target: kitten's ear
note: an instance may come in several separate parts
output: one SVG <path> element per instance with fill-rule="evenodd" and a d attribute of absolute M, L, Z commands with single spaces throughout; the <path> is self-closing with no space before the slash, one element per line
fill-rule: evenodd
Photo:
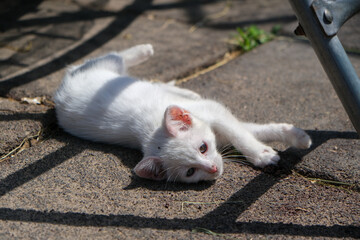
<path fill-rule="evenodd" d="M 145 157 L 135 166 L 134 171 L 136 175 L 142 178 L 150 179 L 155 180 L 164 180 L 166 177 L 165 171 L 162 165 L 163 162 L 159 157 L 155 157 L 151 156 L 149 157 Z"/>
<path fill-rule="evenodd" d="M 172 105 L 167 108 L 165 112 L 164 120 L 165 122 L 165 126 L 170 135 L 175 136 L 177 136 L 179 132 L 183 131 L 187 131 L 192 125 L 192 119 L 189 112 L 186 110 L 177 106 Z"/>

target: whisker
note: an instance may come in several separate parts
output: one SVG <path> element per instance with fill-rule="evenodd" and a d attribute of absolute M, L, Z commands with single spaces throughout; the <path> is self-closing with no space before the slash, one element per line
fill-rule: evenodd
<path fill-rule="evenodd" d="M 173 167 L 169 167 L 160 172 L 162 173 L 166 172 L 167 178 L 167 180 L 170 176 L 168 174 L 170 169 L 174 168 Z"/>
<path fill-rule="evenodd" d="M 176 174 L 174 178 L 173 177 L 172 175 L 170 179 L 169 177 L 169 181 L 176 182 L 177 179 L 180 174 L 177 170 L 180 168 L 179 166 L 175 168 L 173 174 L 177 173 Z"/>
<path fill-rule="evenodd" d="M 222 157 L 224 157 L 232 155 L 239 155 L 239 152 L 232 150 L 233 151 L 228 151 L 221 154 Z"/>
<path fill-rule="evenodd" d="M 176 169 L 176 173 L 177 173 L 174 179 L 173 178 L 173 182 L 177 182 L 176 181 L 180 174 L 181 173 L 177 171 L 180 167 L 179 167 Z"/>
<path fill-rule="evenodd" d="M 177 178 L 179 177 L 180 173 L 178 171 L 178 173 L 175 177 L 173 181 L 174 182 L 176 182 Z"/>
<path fill-rule="evenodd" d="M 230 144 L 227 144 L 225 145 L 221 147 L 220 147 L 218 151 L 221 153 L 219 154 L 223 154 L 225 151 L 229 150 L 232 150 L 233 148 L 234 147 Z"/>
<path fill-rule="evenodd" d="M 224 156 L 226 156 L 234 154 L 239 154 L 239 152 L 238 151 L 234 149 L 230 149 L 230 150 L 225 151 L 227 152 L 222 152 L 221 154 L 222 158 Z"/>
<path fill-rule="evenodd" d="M 246 155 L 241 154 L 237 153 L 239 154 L 234 154 L 223 156 L 222 157 L 223 161 L 226 162 L 238 162 L 247 164 L 247 162 L 250 166 L 249 160 L 255 160 L 254 158 Z"/>
<path fill-rule="evenodd" d="M 177 175 L 176 176 L 174 179 L 176 179 L 178 177 L 179 173 L 178 174 L 177 171 L 180 167 L 181 166 L 173 166 L 175 167 L 171 167 L 167 168 L 167 170 L 165 171 L 172 170 L 172 173 L 169 175 L 168 176 L 167 181 L 171 181 L 174 182 L 173 178 L 173 175 L 177 173 Z"/>
<path fill-rule="evenodd" d="M 242 153 L 241 153 L 235 149 L 234 150 L 230 150 L 221 154 L 221 156 L 225 156 L 224 157 L 226 156 L 235 155 L 242 155 Z"/>
<path fill-rule="evenodd" d="M 238 150 L 231 144 L 227 144 L 223 146 L 218 149 L 219 152 L 222 153 L 227 150 L 232 151 L 240 151 Z M 250 149 L 248 148 L 242 147 L 243 150 Z"/>
<path fill-rule="evenodd" d="M 225 160 L 225 162 L 231 162 L 240 164 L 244 165 L 251 166 L 251 163 L 245 160 L 239 159 L 233 160 L 235 159 L 230 159 L 232 160 Z"/>

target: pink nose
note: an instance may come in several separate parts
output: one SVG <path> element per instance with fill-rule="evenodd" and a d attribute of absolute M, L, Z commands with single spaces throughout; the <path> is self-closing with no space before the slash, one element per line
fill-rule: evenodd
<path fill-rule="evenodd" d="M 218 171 L 216 166 L 214 164 L 211 168 L 210 170 L 209 168 L 209 173 L 216 173 Z"/>

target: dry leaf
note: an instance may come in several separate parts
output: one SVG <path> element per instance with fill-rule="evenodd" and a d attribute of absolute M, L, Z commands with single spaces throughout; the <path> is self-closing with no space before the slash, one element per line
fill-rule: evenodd
<path fill-rule="evenodd" d="M 23 97 L 25 98 L 21 98 L 21 101 L 25 103 L 32 104 L 34 104 L 39 105 L 43 103 L 45 99 L 45 97 L 39 97 L 31 98 Z"/>

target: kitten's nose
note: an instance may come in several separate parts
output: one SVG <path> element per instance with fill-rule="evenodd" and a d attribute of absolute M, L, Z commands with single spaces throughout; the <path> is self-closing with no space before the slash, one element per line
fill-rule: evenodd
<path fill-rule="evenodd" d="M 211 170 L 210 168 L 209 173 L 216 173 L 218 171 L 216 165 L 212 165 Z"/>

